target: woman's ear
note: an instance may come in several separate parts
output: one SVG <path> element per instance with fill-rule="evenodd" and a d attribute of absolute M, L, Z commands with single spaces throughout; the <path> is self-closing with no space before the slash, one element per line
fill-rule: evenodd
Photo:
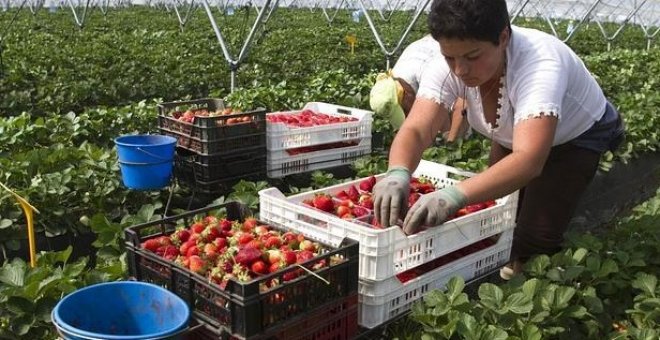
<path fill-rule="evenodd" d="M 499 45 L 502 46 L 506 47 L 508 44 L 510 37 L 511 31 L 509 27 L 505 27 L 500 34 L 499 39 Z"/>

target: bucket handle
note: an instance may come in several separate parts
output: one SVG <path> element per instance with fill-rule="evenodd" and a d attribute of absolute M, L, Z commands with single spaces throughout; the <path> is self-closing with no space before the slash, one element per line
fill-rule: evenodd
<path fill-rule="evenodd" d="M 157 155 L 145 150 L 140 147 L 136 147 L 136 150 L 138 150 L 150 156 L 165 162 L 172 161 L 172 159 L 168 159 L 164 158 L 161 156 Z"/>
<path fill-rule="evenodd" d="M 165 337 L 169 338 L 176 337 L 176 336 L 185 334 L 186 333 L 193 332 L 199 328 L 204 326 L 205 325 L 200 323 L 194 326 L 188 326 L 174 333 L 170 334 Z M 107 340 L 103 338 L 97 338 L 86 336 L 76 333 L 70 333 L 73 335 L 78 338 L 86 340 Z"/>

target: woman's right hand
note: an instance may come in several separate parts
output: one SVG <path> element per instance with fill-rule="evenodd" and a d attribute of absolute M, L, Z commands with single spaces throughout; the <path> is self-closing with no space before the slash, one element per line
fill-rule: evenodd
<path fill-rule="evenodd" d="M 374 210 L 375 218 L 379 221 L 383 228 L 387 228 L 392 225 L 396 225 L 397 223 L 406 212 L 408 204 L 408 197 L 410 185 L 410 173 L 408 169 L 404 167 L 394 167 L 389 169 L 385 177 L 379 180 L 373 188 L 374 198 Z"/>

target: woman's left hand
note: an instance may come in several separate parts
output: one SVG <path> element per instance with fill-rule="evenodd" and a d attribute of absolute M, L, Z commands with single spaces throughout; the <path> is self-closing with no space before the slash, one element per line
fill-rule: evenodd
<path fill-rule="evenodd" d="M 467 198 L 459 189 L 454 186 L 450 186 L 428 194 L 422 195 L 414 205 L 409 210 L 404 220 L 403 227 L 404 234 L 410 235 L 419 231 L 423 225 L 430 226 L 436 226 L 444 222 L 458 210 L 466 204 Z"/>

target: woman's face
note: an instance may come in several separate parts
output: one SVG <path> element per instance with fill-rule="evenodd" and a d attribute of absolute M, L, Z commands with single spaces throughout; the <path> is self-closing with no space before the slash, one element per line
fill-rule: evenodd
<path fill-rule="evenodd" d="M 480 86 L 488 81 L 501 76 L 504 65 L 505 50 L 508 42 L 508 30 L 505 30 L 500 36 L 500 44 L 496 45 L 491 42 L 476 40 L 444 39 L 439 40 L 441 51 L 452 72 L 464 82 L 466 86 L 473 87 Z"/>

